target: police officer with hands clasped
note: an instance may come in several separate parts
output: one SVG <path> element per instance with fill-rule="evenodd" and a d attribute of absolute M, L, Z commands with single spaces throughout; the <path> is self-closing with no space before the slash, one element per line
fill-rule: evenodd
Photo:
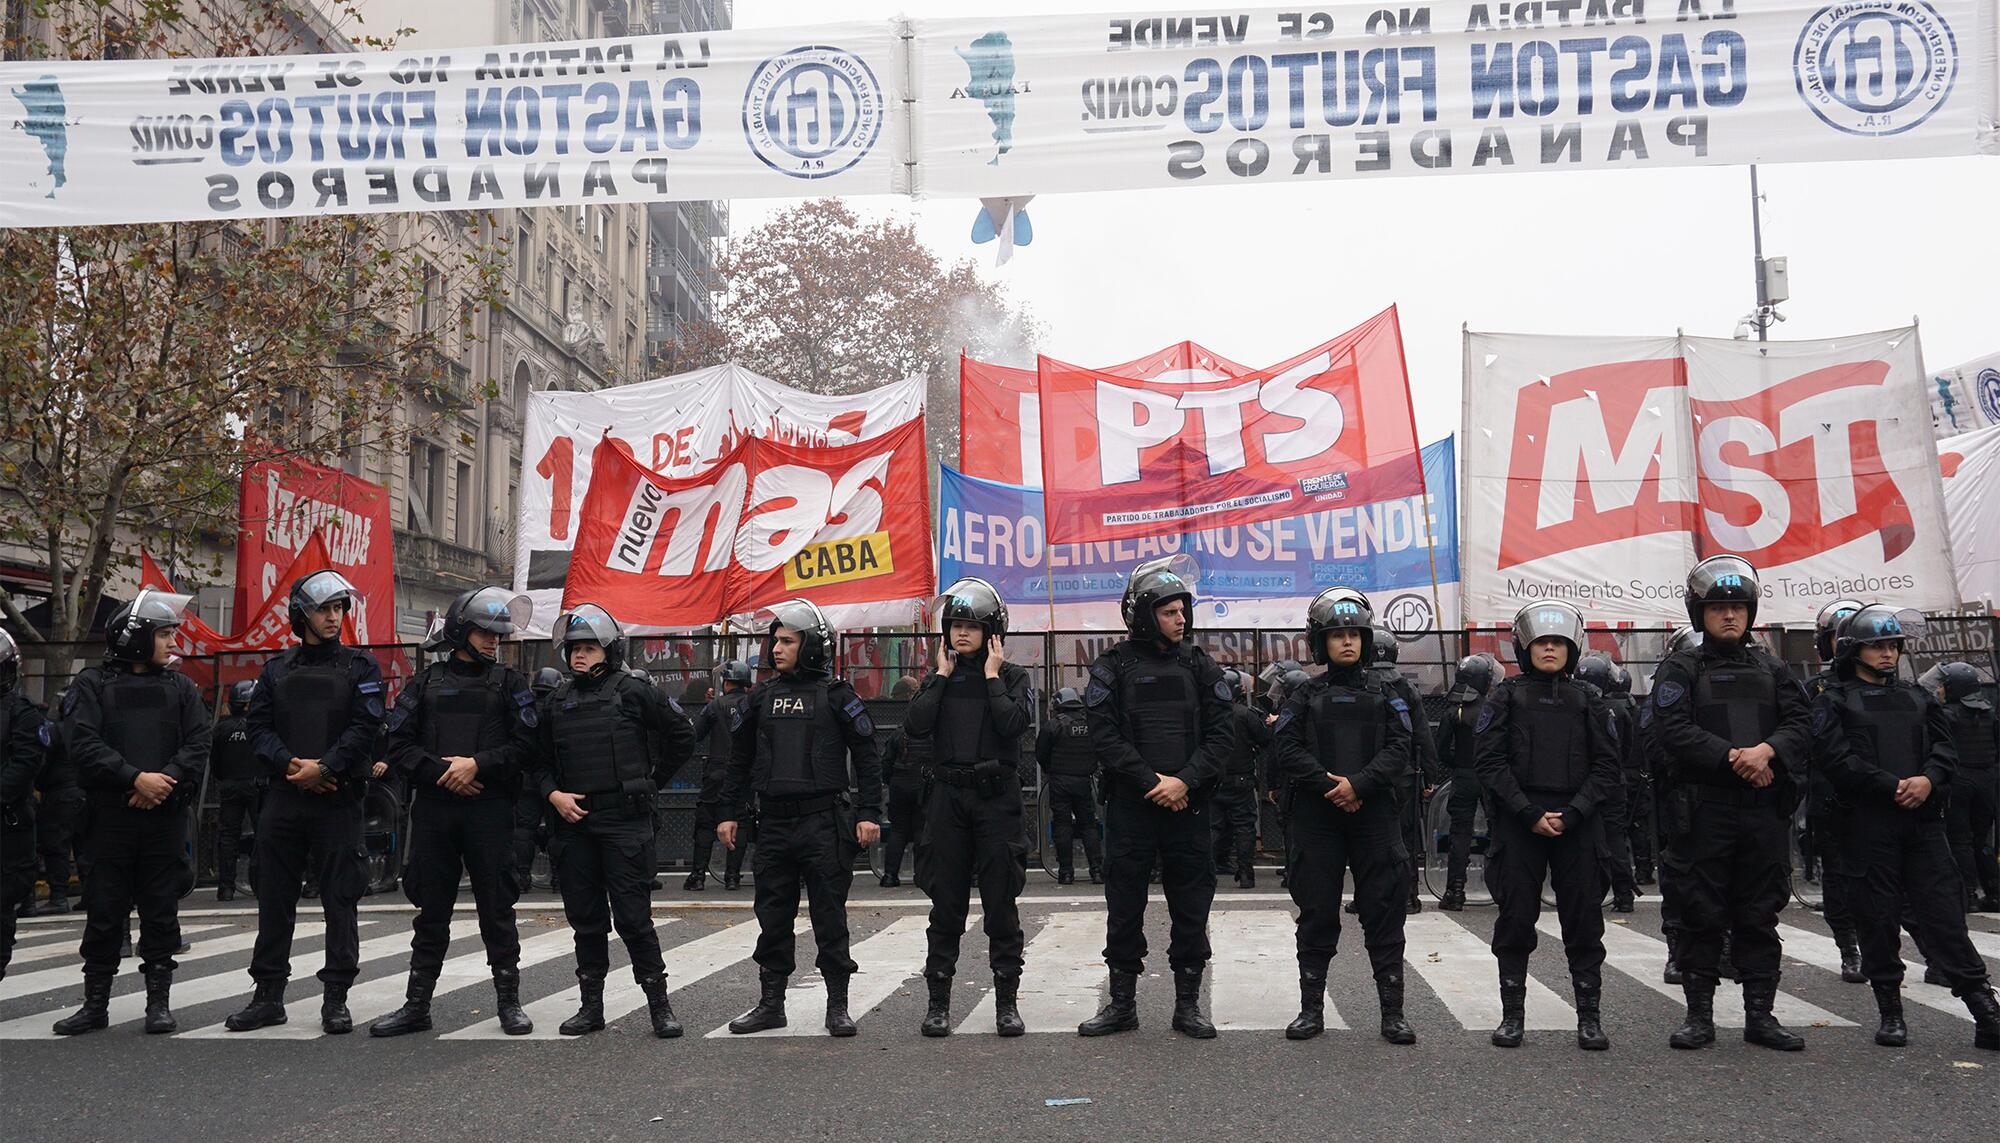
<path fill-rule="evenodd" d="M 1451 783 L 1447 804 L 1450 833 L 1446 889 L 1438 907 L 1448 911 L 1462 911 L 1466 905 L 1465 889 L 1481 788 L 1476 767 L 1475 728 L 1478 713 L 1486 696 L 1505 672 L 1491 655 L 1481 653 L 1465 657 L 1459 663 L 1452 688 L 1446 693 L 1447 711 L 1438 745 L 1440 766 L 1450 774 Z"/>
<path fill-rule="evenodd" d="M 242 680 L 231 685 L 227 698 L 227 714 L 215 724 L 211 755 L 211 780 L 218 786 L 218 813 L 216 839 L 217 883 L 216 900 L 225 902 L 235 899 L 243 826 L 247 821 L 254 828 L 264 780 L 264 768 L 250 742 L 247 721 L 248 708 L 255 689 L 255 680 Z"/>
<path fill-rule="evenodd" d="M 1058 885 L 1074 884 L 1074 854 L 1077 841 L 1083 843 L 1090 884 L 1102 884 L 1102 837 L 1097 811 L 1096 786 L 1099 762 L 1080 693 L 1066 686 L 1057 692 L 1055 712 L 1038 733 L 1036 748 L 1037 761 L 1045 776 L 1044 793 L 1050 807 L 1052 840 L 1056 850 Z"/>
<path fill-rule="evenodd" d="M 738 708 L 747 700 L 753 672 L 745 661 L 725 660 L 719 672 L 724 692 L 711 698 L 694 717 L 693 734 L 696 743 L 706 739 L 709 747 L 702 773 L 695 808 L 690 872 L 683 885 L 685 891 L 705 891 L 709 866 L 716 842 L 715 828 L 720 820 L 722 805 L 721 799 L 731 752 L 731 728 Z M 723 887 L 727 890 L 738 889 L 745 850 L 739 847 L 726 851 Z"/>

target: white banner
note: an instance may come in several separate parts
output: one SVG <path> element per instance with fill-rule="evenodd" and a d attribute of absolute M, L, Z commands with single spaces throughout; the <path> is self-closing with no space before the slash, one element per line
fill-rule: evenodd
<path fill-rule="evenodd" d="M 2000 351 L 1938 372 L 1928 379 L 1926 390 L 1930 400 L 1933 434 L 1941 439 L 2000 424 Z"/>
<path fill-rule="evenodd" d="M 1134 187 L 1233 185 L 1333 178 L 1958 155 L 1997 150 L 1994 0 L 1581 0 L 1569 3 L 1453 2 L 1414 6 L 1342 4 L 1287 10 L 1210 9 L 1180 12 L 916 21 L 917 193 L 933 196 L 993 196 Z"/>
<path fill-rule="evenodd" d="M 583 497 L 591 482 L 591 452 L 607 433 L 647 467 L 668 476 L 685 477 L 704 471 L 748 435 L 795 444 L 838 445 L 876 438 L 922 414 L 926 387 L 920 376 L 851 395 L 821 395 L 797 390 L 734 365 L 723 365 L 657 380 L 589 392 L 544 391 L 530 396 L 523 435 L 522 484 L 518 494 L 515 587 L 535 596 L 537 624 L 552 622 L 575 539 Z"/>
<path fill-rule="evenodd" d="M 902 171 L 899 126 L 891 122 L 899 65 L 893 24 L 874 23 L 385 53 L 221 59 L 0 63 L 0 129 L 0 226 L 14 227 L 679 200 L 889 193 Z"/>
<path fill-rule="evenodd" d="M 1939 441 L 1937 445 L 1943 482 L 1944 509 L 1949 523 L 1953 557 L 1963 602 L 1980 602 L 1990 609 L 2000 608 L 2000 425 Z"/>
<path fill-rule="evenodd" d="M 1690 338 L 1623 339 L 1467 333 L 1461 567 L 1468 622 L 1505 622 L 1532 599 L 1559 598 L 1575 602 L 1593 622 L 1684 623 L 1683 585 L 1686 568 L 1704 555 L 1733 551 L 1760 567 L 1766 588 L 1759 621 L 1809 624 L 1821 603 L 1840 595 L 1880 598 L 1930 610 L 1958 603 L 1942 500 L 1917 381 L 1923 376 L 1917 334 L 1907 329 L 1849 338 L 1779 343 Z"/>

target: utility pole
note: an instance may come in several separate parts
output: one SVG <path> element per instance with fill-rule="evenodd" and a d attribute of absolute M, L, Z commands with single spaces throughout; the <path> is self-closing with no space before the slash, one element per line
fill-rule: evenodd
<path fill-rule="evenodd" d="M 1788 259 L 1781 257 L 1767 259 L 1764 255 L 1761 230 L 1761 197 L 1756 164 L 1749 166 L 1753 235 L 1753 276 L 1756 300 L 1756 309 L 1738 324 L 1738 338 L 1743 337 L 1744 327 L 1754 328 L 1758 342 L 1767 341 L 1770 324 L 1786 319 L 1775 311 L 1778 304 L 1788 299 Z"/>

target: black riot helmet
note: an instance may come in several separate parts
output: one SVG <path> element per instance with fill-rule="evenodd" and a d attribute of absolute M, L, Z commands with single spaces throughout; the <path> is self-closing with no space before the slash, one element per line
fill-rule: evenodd
<path fill-rule="evenodd" d="M 779 628 L 791 630 L 799 636 L 800 648 L 796 674 L 808 677 L 826 677 L 830 675 L 834 646 L 834 632 L 824 615 L 816 605 L 804 599 L 795 599 L 772 606 L 760 615 L 766 635 L 763 651 L 764 663 L 773 666 L 772 650 L 773 638 Z"/>
<path fill-rule="evenodd" d="M 1550 637 L 1559 638 L 1568 643 L 1570 652 L 1564 674 L 1577 671 L 1585 642 L 1585 623 L 1579 610 L 1569 603 L 1557 600 L 1532 603 L 1522 608 L 1515 617 L 1512 627 L 1516 660 L 1526 670 L 1532 664 L 1528 649 L 1538 640 Z"/>
<path fill-rule="evenodd" d="M 232 684 L 227 695 L 227 704 L 230 714 L 239 717 L 245 714 L 253 698 L 256 687 L 256 681 L 245 679 Z"/>
<path fill-rule="evenodd" d="M 358 592 L 353 584 L 337 571 L 330 569 L 322 569 L 304 575 L 294 582 L 290 590 L 288 607 L 290 623 L 293 633 L 303 639 L 306 635 L 310 614 L 337 601 L 346 600 L 351 611 Z M 337 630 L 331 642 L 339 642 Z"/>
<path fill-rule="evenodd" d="M 982 578 L 966 577 L 951 584 L 933 603 L 941 634 L 949 636 L 952 622 L 964 621 L 978 623 L 989 637 L 1007 635 L 1008 611 L 994 587 Z"/>
<path fill-rule="evenodd" d="M 1372 627 L 1372 653 L 1371 662 L 1375 665 L 1395 665 L 1399 660 L 1400 648 L 1395 631 L 1378 617 Z"/>
<path fill-rule="evenodd" d="M 1577 661 L 1574 676 L 1578 681 L 1590 684 L 1607 696 L 1615 690 L 1616 666 L 1609 656 L 1601 652 L 1594 652 Z"/>
<path fill-rule="evenodd" d="M 1852 663 L 1862 648 L 1872 643 L 1891 642 L 1901 645 L 1909 638 L 1921 636 L 1926 623 L 1918 611 L 1875 602 L 1860 608 L 1841 623 L 1835 642 L 1835 663 Z"/>
<path fill-rule="evenodd" d="M 12 691 L 19 681 L 20 667 L 20 656 L 18 647 L 14 639 L 5 630 L 0 630 L 0 696 Z"/>
<path fill-rule="evenodd" d="M 1287 671 L 1280 681 L 1283 697 L 1280 702 L 1293 696 L 1310 681 L 1310 677 L 1303 668 Z"/>
<path fill-rule="evenodd" d="M 472 647 L 469 636 L 474 628 L 482 629 L 503 637 L 526 625 L 532 617 L 532 604 L 526 595 L 512 593 L 502 588 L 489 586 L 459 594 L 448 607 L 439 630 L 426 640 L 423 649 L 434 652 L 444 650 L 463 650 L 478 659 L 493 663 L 495 657 L 482 654 Z"/>
<path fill-rule="evenodd" d="M 132 600 L 118 609 L 106 625 L 107 651 L 110 658 L 131 663 L 148 663 L 152 661 L 155 634 L 158 630 L 177 628 L 184 622 L 192 597 L 143 587 Z"/>
<path fill-rule="evenodd" d="M 1453 686 L 1447 694 L 1448 700 L 1458 702 L 1472 702 L 1484 697 L 1504 674 L 1501 664 L 1490 654 L 1479 653 L 1464 658 L 1459 662 Z"/>
<path fill-rule="evenodd" d="M 1706 605 L 1714 603 L 1742 603 L 1748 606 L 1748 624 L 1755 625 L 1761 594 L 1761 583 L 1755 568 L 1747 561 L 1735 555 L 1717 555 L 1701 561 L 1687 574 L 1685 603 L 1690 622 L 1699 630 L 1703 628 L 1702 610 Z"/>
<path fill-rule="evenodd" d="M 1702 646 L 1705 640 L 1704 633 L 1697 627 L 1682 626 L 1674 629 L 1669 635 L 1665 645 L 1664 654 L 1671 655 L 1680 651 L 1693 649 Z"/>
<path fill-rule="evenodd" d="M 1985 682 L 1977 668 L 1968 663 L 1955 661 L 1942 664 L 1936 669 L 1943 700 L 1947 704 L 1960 703 L 1972 709 L 1989 711 L 1993 709 L 1992 701 L 1982 693 Z"/>
<path fill-rule="evenodd" d="M 624 656 L 624 639 L 617 621 L 606 609 L 594 603 L 582 603 L 566 612 L 558 621 L 555 631 L 562 655 L 567 662 L 571 643 L 594 642 L 603 647 L 606 659 L 589 670 L 594 677 L 622 668 Z"/>
<path fill-rule="evenodd" d="M 1233 701 L 1240 700 L 1243 696 L 1243 689 L 1244 675 L 1233 667 L 1225 669 L 1222 673 L 1224 682 L 1230 691 Z"/>
<path fill-rule="evenodd" d="M 563 673 L 555 667 L 543 667 L 538 670 L 531 681 L 531 690 L 537 696 L 547 695 L 563 683 Z"/>
<path fill-rule="evenodd" d="M 749 686 L 752 681 L 752 672 L 748 663 L 738 659 L 731 659 L 724 662 L 720 669 L 720 677 L 726 688 L 730 685 Z"/>
<path fill-rule="evenodd" d="M 1831 662 L 1835 656 L 1835 641 L 1839 628 L 1846 618 L 1865 606 L 1862 602 L 1850 599 L 1840 599 L 1827 604 L 1818 612 L 1815 622 L 1815 647 L 1820 661 L 1824 663 Z"/>
<path fill-rule="evenodd" d="M 1632 688 L 1632 674 L 1624 665 L 1613 663 L 1613 680 L 1612 693 L 1616 695 L 1630 696 Z"/>
<path fill-rule="evenodd" d="M 1360 630 L 1363 642 L 1361 666 L 1373 662 L 1375 634 L 1373 626 L 1374 614 L 1366 595 L 1352 587 L 1335 587 L 1322 592 L 1309 603 L 1307 618 L 1308 639 L 1315 664 L 1330 664 L 1325 639 L 1330 632 L 1348 629 Z"/>
<path fill-rule="evenodd" d="M 1160 639 L 1155 610 L 1177 599 L 1184 600 L 1189 612 L 1186 633 L 1191 634 L 1194 627 L 1195 588 L 1200 576 L 1199 566 L 1190 555 L 1176 554 L 1139 564 L 1130 574 L 1120 605 L 1122 618 L 1131 637 L 1143 640 Z"/>
<path fill-rule="evenodd" d="M 1081 697 L 1077 690 L 1072 687 L 1063 687 L 1057 692 L 1056 701 L 1057 709 L 1072 712 L 1081 709 L 1083 705 Z"/>

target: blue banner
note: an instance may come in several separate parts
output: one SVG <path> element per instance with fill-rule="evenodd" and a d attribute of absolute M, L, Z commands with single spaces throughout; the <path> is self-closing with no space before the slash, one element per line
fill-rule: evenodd
<path fill-rule="evenodd" d="M 1136 562 L 1184 550 L 1194 555 L 1202 568 L 1201 593 L 1203 599 L 1307 598 L 1330 586 L 1353 586 L 1373 591 L 1430 584 L 1433 557 L 1425 542 L 1425 500 L 1415 496 L 1335 509 L 1263 523 L 1140 540 L 1048 546 L 1044 539 L 1042 490 L 975 478 L 941 467 L 938 572 L 941 585 L 967 575 L 989 580 L 1009 603 L 1047 603 L 1050 598 L 1049 578 L 1053 575 L 1055 603 L 1114 601 L 1122 594 L 1125 575 Z M 1448 437 L 1422 449 L 1431 524 L 1435 537 L 1435 576 L 1440 584 L 1458 581 L 1455 438 Z"/>

